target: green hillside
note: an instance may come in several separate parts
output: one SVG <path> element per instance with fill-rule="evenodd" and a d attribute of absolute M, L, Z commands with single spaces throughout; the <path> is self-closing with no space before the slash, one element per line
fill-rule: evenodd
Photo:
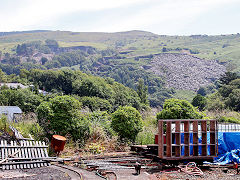
<path fill-rule="evenodd" d="M 179 89 L 173 85 L 173 89 L 166 84 L 167 74 L 172 73 L 169 69 L 158 64 L 158 56 L 163 53 L 171 58 L 173 54 L 179 54 L 176 60 L 183 61 L 191 61 L 191 63 L 201 62 L 196 66 L 200 66 L 196 73 L 202 74 L 201 69 L 208 69 L 205 60 L 215 60 L 226 67 L 229 71 L 240 72 L 240 54 L 239 50 L 240 46 L 240 34 L 210 36 L 204 35 L 180 36 L 173 36 L 159 35 L 149 32 L 133 30 L 133 31 L 112 33 L 92 32 L 49 31 L 30 31 L 20 32 L 0 33 L 0 47 L 2 63 L 0 65 L 4 72 L 10 74 L 14 73 L 19 74 L 22 68 L 30 70 L 34 68 L 41 69 L 68 68 L 84 71 L 83 72 L 104 77 L 110 77 L 123 84 L 135 89 L 139 78 L 143 78 L 145 83 L 148 87 L 150 103 L 157 105 L 162 103 L 165 98 L 173 97 L 177 97 L 190 100 L 196 92 L 191 90 L 198 88 L 201 84 L 194 88 L 187 88 Z M 217 74 L 209 77 L 204 76 L 199 79 L 190 78 L 191 81 L 201 82 L 205 80 L 209 81 L 202 84 L 204 87 L 207 84 L 212 83 L 219 78 L 219 74 L 224 73 L 223 68 L 219 67 Z M 45 44 L 47 39 L 54 40 L 59 44 L 56 50 Z M 17 45 L 24 45 L 27 51 L 31 50 L 30 53 L 20 54 L 17 49 Z M 174 63 L 168 66 L 179 69 L 181 64 L 176 64 L 173 59 L 169 59 L 169 63 Z M 209 71 L 213 71 L 216 66 L 216 61 L 213 61 L 214 64 Z M 184 63 L 184 68 L 194 68 Z M 42 58 L 46 58 L 46 63 L 42 64 Z M 188 78 L 189 74 L 185 74 L 183 78 Z M 186 92 L 184 96 L 180 92 Z M 152 64 L 153 60 L 155 60 L 155 64 Z M 157 65 L 157 69 L 152 68 Z M 201 63 L 206 65 L 202 67 Z M 10 54 L 9 58 L 6 53 Z"/>
<path fill-rule="evenodd" d="M 0 36 L 0 50 L 4 52 L 10 51 L 16 44 L 26 42 L 39 40 L 43 41 L 47 39 L 56 39 L 62 47 L 79 46 L 91 46 L 99 49 L 116 48 L 120 51 L 132 51 L 126 55 L 128 57 L 160 53 L 165 46 L 168 52 L 181 52 L 181 49 L 188 49 L 196 53 L 195 56 L 202 58 L 219 60 L 221 62 L 231 62 L 228 66 L 229 70 L 240 71 L 240 63 L 238 60 L 240 56 L 239 47 L 240 49 L 240 34 L 211 36 L 204 35 L 182 36 L 171 36 L 157 35 L 149 32 L 139 31 L 135 31 L 112 33 L 86 32 L 53 31 L 41 32 L 29 31 L 31 32 L 24 32 L 17 34 L 12 34 L 6 35 Z"/>

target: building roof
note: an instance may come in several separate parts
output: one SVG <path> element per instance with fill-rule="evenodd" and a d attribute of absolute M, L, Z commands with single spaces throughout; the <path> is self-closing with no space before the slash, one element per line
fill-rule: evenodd
<path fill-rule="evenodd" d="M 0 106 L 0 113 L 8 112 L 9 114 L 12 113 L 10 114 L 18 113 L 22 113 L 22 110 L 17 106 Z"/>
<path fill-rule="evenodd" d="M 28 88 L 28 86 L 24 86 L 23 84 L 19 83 L 0 83 L 0 86 L 4 86 L 5 85 L 9 88 L 18 88 L 19 87 L 23 89 Z"/>

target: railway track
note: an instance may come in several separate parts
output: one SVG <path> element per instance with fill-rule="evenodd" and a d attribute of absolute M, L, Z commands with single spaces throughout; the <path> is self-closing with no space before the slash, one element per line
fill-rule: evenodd
<path fill-rule="evenodd" d="M 55 165 L 49 166 L 55 169 L 57 169 L 64 172 L 68 174 L 72 180 L 84 180 L 84 176 L 83 175 L 80 171 L 80 170 L 70 166 L 63 165 L 57 164 L 53 164 Z"/>

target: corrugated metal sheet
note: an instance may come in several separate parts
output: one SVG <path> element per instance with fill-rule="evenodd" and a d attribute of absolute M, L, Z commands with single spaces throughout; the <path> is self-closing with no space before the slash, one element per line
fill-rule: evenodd
<path fill-rule="evenodd" d="M 22 114 L 22 110 L 17 106 L 0 106 L 0 114 L 1 116 L 4 115 L 6 116 L 8 120 L 12 121 L 14 118 L 14 114 Z"/>

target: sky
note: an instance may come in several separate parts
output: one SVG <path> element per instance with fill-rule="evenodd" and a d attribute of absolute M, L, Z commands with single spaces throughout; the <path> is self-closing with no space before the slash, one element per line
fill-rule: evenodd
<path fill-rule="evenodd" d="M 211 35 L 240 33 L 240 0 L 0 0 L 0 32 L 36 30 L 56 30 L 82 32 L 115 32 L 135 30 L 142 30 L 151 32 L 162 35 L 183 35 L 204 34 Z"/>

